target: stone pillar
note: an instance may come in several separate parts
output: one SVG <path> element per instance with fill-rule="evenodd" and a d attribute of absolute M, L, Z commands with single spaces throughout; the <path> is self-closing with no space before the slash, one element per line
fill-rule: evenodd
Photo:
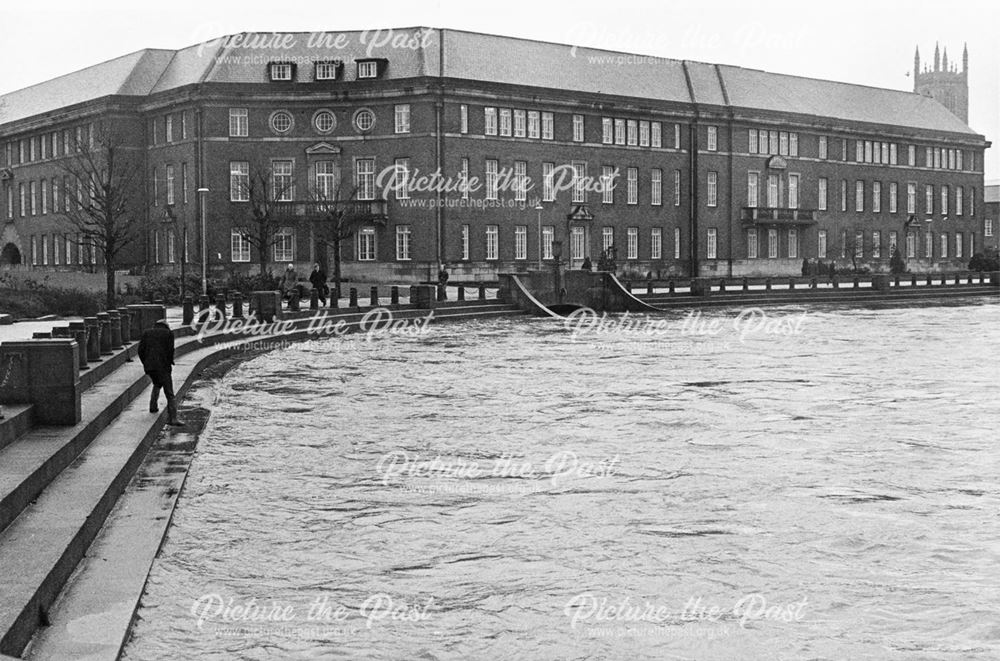
<path fill-rule="evenodd" d="M 158 321 L 166 318 L 166 311 L 164 305 L 148 304 L 139 304 L 126 306 L 134 314 L 132 323 L 133 339 L 140 339 L 142 332 L 151 328 Z"/>
<path fill-rule="evenodd" d="M 354 308 L 358 308 L 358 294 L 356 288 L 353 287 L 349 289 L 349 307 Z"/>
<path fill-rule="evenodd" d="M 392 305 L 399 305 L 399 286 L 392 286 L 390 290 L 390 301 Z"/>
<path fill-rule="evenodd" d="M 370 305 L 373 307 L 377 307 L 379 304 L 378 288 L 376 286 L 372 286 L 370 290 Z"/>
<path fill-rule="evenodd" d="M 331 289 L 329 296 L 329 308 L 333 309 L 337 309 L 339 306 L 339 289 Z"/>
<path fill-rule="evenodd" d="M 726 290 L 726 279 L 722 278 L 719 283 L 719 291 L 721 292 L 725 292 Z"/>
<path fill-rule="evenodd" d="M 858 277 L 854 277 L 853 280 L 853 287 L 855 288 L 859 288 L 860 286 L 860 282 Z"/>
<path fill-rule="evenodd" d="M 199 299 L 199 311 L 203 312 L 209 309 L 210 305 L 210 300 L 207 294 L 202 294 Z"/>
<path fill-rule="evenodd" d="M 437 284 L 437 300 L 442 301 L 447 300 L 447 292 L 446 285 L 442 284 Z"/>
<path fill-rule="evenodd" d="M 100 361 L 100 325 L 97 317 L 85 317 L 84 322 L 87 333 L 87 357 L 89 362 L 93 362 Z"/>
<path fill-rule="evenodd" d="M 886 274 L 874 274 L 872 277 L 872 289 L 879 291 L 888 291 L 890 288 L 890 277 Z"/>
<path fill-rule="evenodd" d="M 297 290 L 293 289 L 289 294 L 288 307 L 289 311 L 297 312 L 300 309 L 299 304 L 299 294 Z"/>
<path fill-rule="evenodd" d="M 410 287 L 410 303 L 412 307 L 419 309 L 433 309 L 436 304 L 436 287 L 433 285 L 414 285 Z"/>
<path fill-rule="evenodd" d="M 78 365 L 80 370 L 84 370 L 88 368 L 88 337 L 86 325 L 82 320 L 77 322 L 70 322 L 69 329 L 78 345 Z"/>
<path fill-rule="evenodd" d="M 788 282 L 788 286 L 789 290 L 794 290 L 795 288 L 796 282 L 794 277 L 790 277 Z"/>
<path fill-rule="evenodd" d="M 243 298 L 241 292 L 233 292 L 233 318 L 243 318 Z"/>
<path fill-rule="evenodd" d="M 123 307 L 118 309 L 121 326 L 121 339 L 123 344 L 127 345 L 131 343 L 131 320 L 132 316 L 129 310 Z"/>
<path fill-rule="evenodd" d="M 749 280 L 747 277 L 743 277 L 742 282 L 742 290 L 745 291 L 749 291 Z"/>
<path fill-rule="evenodd" d="M 215 305 L 218 311 L 222 318 L 222 319 L 226 319 L 226 306 L 225 295 L 221 293 L 216 295 Z"/>
<path fill-rule="evenodd" d="M 280 292 L 276 291 L 255 291 L 251 293 L 251 306 L 258 321 L 271 322 L 276 319 L 280 319 L 282 315 L 281 300 Z"/>
<path fill-rule="evenodd" d="M 121 327 L 120 314 L 117 309 L 112 309 L 107 312 L 110 319 L 111 341 L 111 347 L 113 351 L 123 348 L 123 344 L 121 334 Z"/>
<path fill-rule="evenodd" d="M 458 286 L 457 289 L 457 300 L 460 301 L 464 301 L 465 299 L 465 290 L 464 286 Z"/>
<path fill-rule="evenodd" d="M 33 416 L 36 424 L 61 425 L 75 425 L 81 421 L 81 392 L 79 376 L 79 346 L 73 338 L 6 342 L 0 345 L 0 380 L 7 376 L 5 381 L 0 387 L 0 404 L 34 404 Z"/>
<path fill-rule="evenodd" d="M 112 354 L 111 320 L 109 315 L 105 312 L 97 313 L 97 317 L 100 329 L 100 352 L 102 356 Z"/>
<path fill-rule="evenodd" d="M 309 301 L 310 310 L 318 310 L 319 306 L 319 293 L 318 289 L 314 287 L 310 292 L 310 303 Z"/>
<path fill-rule="evenodd" d="M 191 325 L 194 319 L 194 306 L 193 297 L 189 294 L 184 297 L 182 305 L 183 314 L 182 319 L 182 324 L 186 326 Z"/>
<path fill-rule="evenodd" d="M 478 300 L 486 300 L 486 290 L 485 285 L 480 284 L 478 288 Z"/>
<path fill-rule="evenodd" d="M 765 281 L 765 290 L 769 292 L 772 288 L 772 279 L 770 278 L 766 278 Z"/>
<path fill-rule="evenodd" d="M 696 296 L 709 296 L 711 293 L 711 281 L 707 278 L 693 278 L 691 282 L 690 291 L 691 295 Z"/>

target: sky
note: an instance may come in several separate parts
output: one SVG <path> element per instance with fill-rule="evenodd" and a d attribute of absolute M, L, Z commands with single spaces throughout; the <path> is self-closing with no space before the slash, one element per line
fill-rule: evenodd
<path fill-rule="evenodd" d="M 919 45 L 923 62 L 932 58 L 936 41 L 948 49 L 949 58 L 960 62 L 963 43 L 969 44 L 970 126 L 998 145 L 987 152 L 986 180 L 1000 180 L 1000 3 L 993 0 L 841 0 L 819 3 L 806 0 L 698 1 L 579 0 L 569 3 L 510 0 L 479 4 L 473 2 L 373 0 L 363 2 L 275 0 L 178 0 L 148 4 L 119 0 L 20 2 L 0 0 L 0 37 L 6 65 L 0 69 L 0 94 L 144 48 L 179 48 L 235 32 L 340 31 L 416 26 L 455 28 L 666 57 L 736 65 L 782 73 L 912 91 L 913 49 Z"/>

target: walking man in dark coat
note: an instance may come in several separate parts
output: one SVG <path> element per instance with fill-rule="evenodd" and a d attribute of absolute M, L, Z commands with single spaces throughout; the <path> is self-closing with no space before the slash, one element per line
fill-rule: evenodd
<path fill-rule="evenodd" d="M 152 381 L 152 389 L 150 401 L 150 413 L 157 413 L 159 393 L 162 388 L 167 401 L 168 425 L 180 425 L 184 424 L 177 418 L 175 395 L 172 383 L 172 366 L 174 362 L 174 336 L 165 320 L 159 320 L 149 329 L 142 333 L 138 349 L 138 354 L 146 373 Z"/>
<path fill-rule="evenodd" d="M 326 305 L 327 283 L 327 275 L 317 262 L 314 266 L 309 278 L 313 288 L 317 290 L 319 300 L 324 307 Z"/>

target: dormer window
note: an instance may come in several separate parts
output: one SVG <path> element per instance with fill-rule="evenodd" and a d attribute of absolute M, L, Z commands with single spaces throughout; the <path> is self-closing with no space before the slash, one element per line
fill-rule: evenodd
<path fill-rule="evenodd" d="M 330 81 L 339 79 L 342 66 L 342 62 L 338 60 L 336 61 L 315 62 L 315 81 Z"/>
<path fill-rule="evenodd" d="M 292 63 L 273 62 L 269 64 L 269 75 L 271 81 L 294 81 L 294 71 L 295 65 Z"/>
<path fill-rule="evenodd" d="M 357 60 L 357 79 L 373 79 L 381 77 L 388 63 L 387 59 L 377 58 Z"/>

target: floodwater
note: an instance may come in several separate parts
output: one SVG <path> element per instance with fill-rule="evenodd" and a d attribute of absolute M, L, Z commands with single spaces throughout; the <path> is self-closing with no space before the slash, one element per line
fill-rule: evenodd
<path fill-rule="evenodd" d="M 161 555 L 154 566 L 125 658 L 132 661 L 172 658 L 225 659 L 1000 659 L 1000 494 L 998 457 L 1000 305 L 973 300 L 962 306 L 885 309 L 768 309 L 766 316 L 716 309 L 698 316 L 616 317 L 574 333 L 558 321 L 529 319 L 433 324 L 420 336 L 347 337 L 300 344 L 248 360 L 214 383 L 215 401 Z"/>

